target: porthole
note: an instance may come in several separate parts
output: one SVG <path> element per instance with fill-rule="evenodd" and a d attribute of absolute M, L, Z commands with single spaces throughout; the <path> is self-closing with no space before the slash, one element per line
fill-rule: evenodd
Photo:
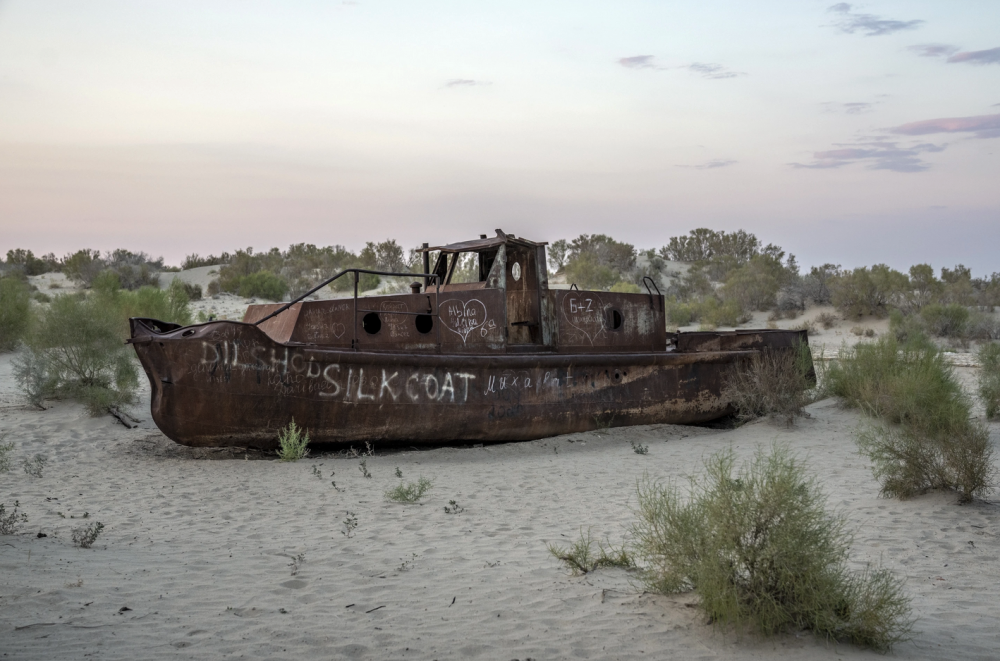
<path fill-rule="evenodd" d="M 415 322 L 416 330 L 422 334 L 428 334 L 433 328 L 433 317 L 430 315 L 421 314 L 423 315 L 416 315 Z"/>
<path fill-rule="evenodd" d="M 609 330 L 614 331 L 620 330 L 623 324 L 623 315 L 619 310 L 612 308 L 606 309 L 606 325 Z"/>
<path fill-rule="evenodd" d="M 374 312 L 369 312 L 363 317 L 362 322 L 363 329 L 369 334 L 372 335 L 376 334 L 380 331 L 382 324 L 379 315 Z"/>

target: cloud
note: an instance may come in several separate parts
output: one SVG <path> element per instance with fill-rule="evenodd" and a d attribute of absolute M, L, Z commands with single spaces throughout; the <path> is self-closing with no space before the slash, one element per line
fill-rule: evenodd
<path fill-rule="evenodd" d="M 746 73 L 734 71 L 722 65 L 715 63 L 704 63 L 698 62 L 674 67 L 658 65 L 653 55 L 638 55 L 621 58 L 617 61 L 619 65 L 631 69 L 647 69 L 661 71 L 676 69 L 685 69 L 706 78 L 715 79 L 726 79 L 747 75 Z"/>
<path fill-rule="evenodd" d="M 862 162 L 868 163 L 868 169 L 877 170 L 887 170 L 903 173 L 914 173 L 926 170 L 931 166 L 921 159 L 921 154 L 944 151 L 945 147 L 928 143 L 923 143 L 906 147 L 901 146 L 897 143 L 876 138 L 868 142 L 862 142 L 852 145 L 839 145 L 837 149 L 815 152 L 811 163 L 790 163 L 793 168 L 816 169 L 831 169 Z"/>
<path fill-rule="evenodd" d="M 734 160 L 718 159 L 714 159 L 704 163 L 695 165 L 677 165 L 676 167 L 695 169 L 713 169 L 727 167 L 735 164 L 739 161 Z"/>
<path fill-rule="evenodd" d="M 947 59 L 947 63 L 967 63 L 979 65 L 994 64 L 1000 64 L 1000 47 L 991 49 L 976 51 L 961 52 L 953 55 Z"/>
<path fill-rule="evenodd" d="M 983 139 L 1000 137 L 1000 114 L 968 117 L 934 119 L 908 123 L 888 130 L 892 133 L 912 136 L 942 133 L 973 133 L 975 138 Z"/>
<path fill-rule="evenodd" d="M 825 107 L 828 112 L 843 112 L 847 114 L 860 114 L 872 111 L 875 104 L 866 102 L 850 102 L 846 103 L 832 102 L 825 102 L 820 105 Z"/>
<path fill-rule="evenodd" d="M 713 63 L 693 63 L 684 67 L 706 78 L 715 79 L 722 79 L 733 78 L 747 75 L 746 73 L 733 71 L 721 65 Z"/>
<path fill-rule="evenodd" d="M 950 56 L 958 51 L 960 47 L 944 44 L 920 44 L 908 47 L 908 50 L 912 51 L 923 57 L 941 57 Z"/>
<path fill-rule="evenodd" d="M 489 85 L 490 83 L 482 81 L 478 81 L 473 79 L 453 79 L 446 82 L 445 87 L 450 88 L 460 88 Z"/>
<path fill-rule="evenodd" d="M 653 63 L 654 57 L 651 55 L 640 55 L 636 56 L 633 56 L 621 58 L 617 62 L 624 67 L 634 69 L 655 69 L 659 68 Z"/>
<path fill-rule="evenodd" d="M 853 13 L 851 4 L 842 1 L 828 8 L 829 12 L 840 14 L 841 18 L 834 24 L 841 32 L 852 34 L 859 32 L 863 33 L 867 36 L 881 36 L 904 30 L 914 29 L 923 24 L 924 20 L 915 20 L 903 21 L 883 18 L 872 14 Z"/>

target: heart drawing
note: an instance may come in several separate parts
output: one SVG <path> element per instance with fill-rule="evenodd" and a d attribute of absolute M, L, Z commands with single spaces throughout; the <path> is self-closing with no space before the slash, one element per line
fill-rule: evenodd
<path fill-rule="evenodd" d="M 600 298 L 591 292 L 564 295 L 561 307 L 562 316 L 573 330 L 569 335 L 574 335 L 592 345 L 599 336 L 605 332 L 604 313 L 604 304 Z M 581 340 L 578 344 L 585 344 Z"/>
<path fill-rule="evenodd" d="M 477 299 L 466 301 L 451 299 L 440 304 L 440 318 L 446 328 L 462 337 L 464 345 L 469 334 L 484 325 L 487 319 L 487 313 L 485 305 Z"/>
<path fill-rule="evenodd" d="M 340 339 L 344 335 L 346 331 L 346 327 L 341 323 L 337 322 L 337 323 L 332 324 L 332 330 L 333 334 L 336 339 Z"/>

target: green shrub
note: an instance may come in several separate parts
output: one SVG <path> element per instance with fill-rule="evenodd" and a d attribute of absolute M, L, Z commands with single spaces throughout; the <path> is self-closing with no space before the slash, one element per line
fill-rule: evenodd
<path fill-rule="evenodd" d="M 993 451 L 987 427 L 974 421 L 938 435 L 930 435 L 920 428 L 907 425 L 878 424 L 867 427 L 858 433 L 857 442 L 862 455 L 871 460 L 875 477 L 881 485 L 880 495 L 904 499 L 913 497 L 933 489 L 955 490 L 960 494 L 960 502 L 970 502 L 976 497 L 982 497 L 989 491 L 994 474 L 992 457 Z"/>
<path fill-rule="evenodd" d="M 617 281 L 609 290 L 610 292 L 623 293 L 641 293 L 642 289 L 637 285 L 633 283 L 622 281 Z"/>
<path fill-rule="evenodd" d="M 977 377 L 978 393 L 986 409 L 986 414 L 989 419 L 995 419 L 1000 416 L 1000 344 L 990 343 L 981 346 L 977 353 L 977 358 L 980 364 L 980 369 Z"/>
<path fill-rule="evenodd" d="M 966 335 L 970 313 L 967 307 L 956 304 L 941 305 L 937 304 L 929 304 L 922 308 L 920 315 L 932 334 L 939 337 L 961 337 Z"/>
<path fill-rule="evenodd" d="M 985 494 L 994 471 L 992 449 L 984 427 L 972 419 L 970 402 L 943 355 L 932 346 L 912 343 L 902 346 L 892 337 L 884 337 L 875 342 L 842 349 L 838 360 L 825 371 L 825 387 L 830 394 L 841 397 L 849 405 L 881 419 L 881 423 L 858 433 L 860 451 L 872 461 L 874 474 L 886 496 L 908 497 L 933 488 L 957 490 L 963 502 Z"/>
<path fill-rule="evenodd" d="M 30 302 L 31 292 L 28 285 L 15 277 L 1 277 L 0 282 L 0 351 L 8 351 L 16 347 L 32 323 L 33 313 Z"/>
<path fill-rule="evenodd" d="M 309 440 L 308 433 L 303 429 L 297 426 L 293 419 L 289 424 L 279 432 L 279 448 L 276 453 L 280 460 L 284 462 L 292 462 L 303 458 L 309 454 L 308 444 Z"/>
<path fill-rule="evenodd" d="M 65 396 L 83 401 L 92 415 L 99 415 L 115 407 L 135 403 L 139 380 L 132 349 L 123 343 L 122 330 L 123 320 L 115 306 L 102 297 L 85 300 L 70 296 L 62 296 L 55 299 L 40 321 L 38 330 L 28 342 L 28 350 L 34 355 L 30 360 L 40 372 L 32 374 L 33 384 L 48 384 L 50 390 L 40 396 Z M 31 393 L 32 386 L 25 380 L 20 384 L 30 398 L 40 395 Z"/>
<path fill-rule="evenodd" d="M 380 277 L 376 275 L 367 273 L 360 273 L 358 281 L 358 292 L 369 291 L 376 288 L 380 285 L 381 281 Z M 354 282 L 353 274 L 348 273 L 331 283 L 330 288 L 335 291 L 340 292 L 353 292 Z"/>
<path fill-rule="evenodd" d="M 843 516 L 826 512 L 824 496 L 814 478 L 806 476 L 803 466 L 784 449 L 776 447 L 768 454 L 760 449 L 752 460 L 735 471 L 735 457 L 731 450 L 715 454 L 705 462 L 705 475 L 691 479 L 689 498 L 685 499 L 676 484 L 664 485 L 644 479 L 638 486 L 638 520 L 632 528 L 637 554 L 647 566 L 642 579 L 647 590 L 663 593 L 698 590 L 700 605 L 713 621 L 749 628 L 765 635 L 808 628 L 827 638 L 843 639 L 884 652 L 906 638 L 911 626 L 909 600 L 902 591 L 902 581 L 883 568 L 851 573 L 846 564 L 851 540 Z"/>
<path fill-rule="evenodd" d="M 919 315 L 906 315 L 898 309 L 892 309 L 889 314 L 889 328 L 890 332 L 900 344 L 931 345 L 927 336 L 927 326 Z"/>
<path fill-rule="evenodd" d="M 789 426 L 793 423 L 794 417 L 803 415 L 803 407 L 810 402 L 807 392 L 813 385 L 811 353 L 807 345 L 801 345 L 797 350 L 769 351 L 759 351 L 749 358 L 738 362 L 726 373 L 721 397 L 731 402 L 739 418 L 744 421 L 766 416 L 782 419 Z"/>
<path fill-rule="evenodd" d="M 564 269 L 567 282 L 575 283 L 580 289 L 605 291 L 611 288 L 620 278 L 620 273 L 610 265 L 602 262 L 597 254 L 593 252 L 584 252 L 578 255 L 571 257 Z"/>
<path fill-rule="evenodd" d="M 720 301 L 715 297 L 710 297 L 693 306 L 694 317 L 703 324 L 714 327 L 722 326 L 733 327 L 746 322 L 750 317 L 736 300 Z"/>
<path fill-rule="evenodd" d="M 685 326 L 692 323 L 693 315 L 691 306 L 687 303 L 678 301 L 675 297 L 670 297 L 666 302 L 666 317 L 669 322 L 677 326 Z"/>
<path fill-rule="evenodd" d="M 407 503 L 416 503 L 421 499 L 432 486 L 432 481 L 424 477 L 420 477 L 417 482 L 401 483 L 396 487 L 385 492 L 385 497 L 389 500 L 396 502 Z"/>
<path fill-rule="evenodd" d="M 905 292 L 909 290 L 909 280 L 907 276 L 883 264 L 870 267 L 862 267 L 840 273 L 829 282 L 832 304 L 847 318 L 858 318 L 865 315 L 886 316 L 891 306 L 901 301 Z"/>
<path fill-rule="evenodd" d="M 268 271 L 260 271 L 241 277 L 236 288 L 236 293 L 244 298 L 257 297 L 279 302 L 288 291 L 288 285 L 282 277 Z"/>
<path fill-rule="evenodd" d="M 766 310 L 775 306 L 778 291 L 787 280 L 785 269 L 779 260 L 769 255 L 757 255 L 742 266 L 729 273 L 722 291 L 724 300 L 733 302 L 740 310 Z"/>
<path fill-rule="evenodd" d="M 27 347 L 15 362 L 15 375 L 21 388 L 32 402 L 38 404 L 46 397 L 68 397 L 82 401 L 94 416 L 135 402 L 139 379 L 134 351 L 123 342 L 128 336 L 128 320 L 129 316 L 150 317 L 185 324 L 191 322 L 186 296 L 176 288 L 164 291 L 151 287 L 143 287 L 136 291 L 119 290 L 117 273 L 105 271 L 94 278 L 92 295 L 85 297 L 65 295 L 56 297 L 40 317 L 36 330 L 26 342 Z"/>
<path fill-rule="evenodd" d="M 843 348 L 837 360 L 826 369 L 825 387 L 829 394 L 842 398 L 848 406 L 858 408 L 870 415 L 883 418 L 890 423 L 912 425 L 932 435 L 948 432 L 967 423 L 969 416 L 969 405 L 961 386 L 954 377 L 952 369 L 944 361 L 943 355 L 931 346 L 900 345 L 893 337 L 884 336 L 876 341 Z"/>

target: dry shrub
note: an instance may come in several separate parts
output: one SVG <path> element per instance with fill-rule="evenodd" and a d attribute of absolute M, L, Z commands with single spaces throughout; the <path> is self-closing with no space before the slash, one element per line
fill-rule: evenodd
<path fill-rule="evenodd" d="M 646 566 L 643 576 L 644 588 L 661 594 L 696 590 L 701 598 L 700 605 L 714 622 L 727 623 L 767 635 L 806 628 L 828 638 L 843 639 L 884 652 L 907 637 L 911 625 L 909 599 L 902 590 L 902 581 L 882 567 L 853 573 L 846 565 L 852 539 L 842 515 L 826 511 L 826 499 L 814 477 L 807 476 L 801 463 L 780 446 L 767 453 L 760 449 L 752 460 L 737 470 L 731 449 L 714 455 L 705 462 L 705 475 L 692 478 L 687 499 L 676 485 L 664 485 L 645 479 L 638 484 L 638 520 L 632 527 L 636 553 Z"/>
<path fill-rule="evenodd" d="M 731 402 L 739 418 L 744 421 L 766 416 L 784 420 L 787 425 L 792 425 L 795 416 L 803 414 L 802 408 L 810 402 L 807 392 L 814 384 L 811 355 L 808 346 L 804 344 L 793 350 L 762 350 L 734 365 L 727 374 L 721 396 Z"/>
<path fill-rule="evenodd" d="M 987 427 L 977 421 L 955 428 L 950 434 L 930 436 L 911 426 L 899 425 L 874 425 L 859 432 L 857 440 L 861 453 L 871 460 L 875 477 L 881 484 L 880 495 L 905 499 L 936 489 L 956 490 L 959 494 L 961 502 L 969 502 L 975 497 L 982 497 L 988 492 L 993 476 L 992 448 Z"/>
<path fill-rule="evenodd" d="M 838 317 L 835 315 L 827 312 L 823 312 L 816 317 L 816 322 L 822 325 L 824 329 L 828 330 L 834 327 L 838 321 Z"/>

